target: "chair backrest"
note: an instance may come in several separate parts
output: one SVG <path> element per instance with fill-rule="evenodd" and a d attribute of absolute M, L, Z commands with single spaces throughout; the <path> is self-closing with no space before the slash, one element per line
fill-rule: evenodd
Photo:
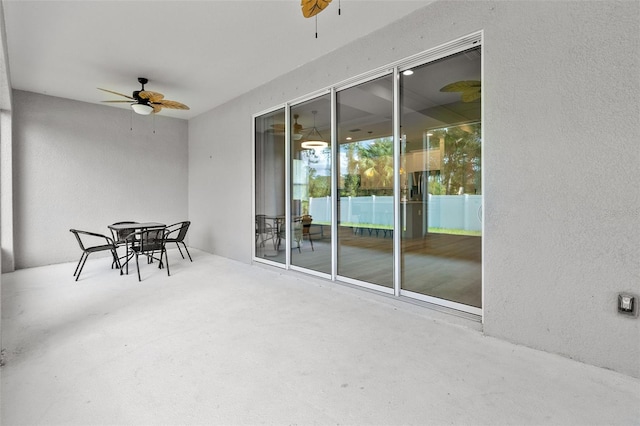
<path fill-rule="evenodd" d="M 303 233 L 303 222 L 301 217 L 294 217 L 293 220 L 292 225 L 294 240 L 296 241 L 300 241 L 302 237 Z"/>
<path fill-rule="evenodd" d="M 303 232 L 304 234 L 308 234 L 310 230 L 310 226 L 312 222 L 312 216 L 310 215 L 303 215 L 301 219 L 302 224 L 303 228 Z"/>
<path fill-rule="evenodd" d="M 179 241 L 182 242 L 184 239 L 186 235 L 189 228 L 191 222 L 189 221 L 186 221 L 182 222 L 182 225 L 179 232 L 178 231 L 178 236 L 175 238 Z"/>
<path fill-rule="evenodd" d="M 119 242 L 124 242 L 126 237 L 130 234 L 136 230 L 133 228 L 128 228 L 126 229 L 116 230 L 112 230 L 112 235 L 115 241 L 121 243 Z M 131 224 L 135 224 L 139 222 L 131 221 L 120 221 L 122 222 L 118 222 L 111 224 L 114 225 Z"/>
<path fill-rule="evenodd" d="M 81 239 L 78 233 L 78 231 L 74 229 L 70 229 L 70 232 L 72 232 L 77 240 L 78 243 L 82 251 L 85 251 L 85 248 Z"/>
<path fill-rule="evenodd" d="M 266 215 L 262 214 L 257 214 L 256 217 L 256 233 L 258 234 L 262 234 L 267 233 L 267 226 Z"/>
<path fill-rule="evenodd" d="M 74 235 L 82 251 L 86 251 L 89 250 L 93 252 L 97 251 L 110 250 L 115 249 L 115 245 L 113 240 L 109 237 L 105 235 L 83 230 L 69 229 Z M 83 237 L 80 235 L 84 236 L 85 241 L 83 241 Z"/>
<path fill-rule="evenodd" d="M 190 221 L 179 222 L 168 226 L 167 229 L 169 232 L 168 238 L 174 242 L 183 242 L 191 223 Z"/>
<path fill-rule="evenodd" d="M 140 252 L 146 252 L 161 251 L 165 244 L 166 227 L 159 227 L 155 228 L 144 229 L 134 233 L 130 234 L 127 238 L 132 245 L 133 249 Z"/>

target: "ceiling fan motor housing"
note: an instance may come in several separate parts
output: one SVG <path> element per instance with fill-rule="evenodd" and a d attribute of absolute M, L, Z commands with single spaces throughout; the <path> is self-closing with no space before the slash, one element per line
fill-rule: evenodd
<path fill-rule="evenodd" d="M 142 91 L 144 91 L 144 85 L 148 83 L 148 79 L 143 77 L 138 77 L 138 81 L 142 86 L 143 87 L 139 90 L 134 91 L 132 95 L 136 100 L 138 103 L 148 105 L 149 101 L 140 97 L 139 94 Z"/>
<path fill-rule="evenodd" d="M 132 95 L 133 97 L 137 102 L 137 103 L 144 104 L 149 104 L 149 100 L 148 99 L 144 99 L 139 96 L 139 93 L 143 90 L 136 90 L 138 91 L 134 91 Z"/>

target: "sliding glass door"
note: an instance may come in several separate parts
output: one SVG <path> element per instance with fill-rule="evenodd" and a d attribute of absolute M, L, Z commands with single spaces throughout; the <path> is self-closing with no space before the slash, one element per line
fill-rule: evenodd
<path fill-rule="evenodd" d="M 281 108 L 273 112 L 268 113 L 255 118 L 254 126 L 255 132 L 255 179 L 254 183 L 255 215 L 255 233 L 254 256 L 260 258 L 284 264 L 286 260 L 281 250 L 286 232 L 284 225 L 285 211 L 285 189 L 286 173 L 285 144 L 285 109 Z"/>
<path fill-rule="evenodd" d="M 335 86 L 318 96 L 304 98 L 255 117 L 255 259 L 400 296 L 405 296 L 482 316 L 482 215 L 483 209 L 482 162 L 481 59 L 480 36 L 476 34 L 396 64 Z"/>
<path fill-rule="evenodd" d="M 401 198 L 401 214 L 402 232 L 401 255 L 402 289 L 415 294 L 444 300 L 448 302 L 481 308 L 482 203 L 481 156 L 481 72 L 480 49 L 476 48 L 433 62 L 406 70 L 400 76 L 402 149 Z"/>
<path fill-rule="evenodd" d="M 338 244 L 337 272 L 339 276 L 387 287 L 393 289 L 393 187 L 394 179 L 393 156 L 394 152 L 393 131 L 393 78 L 389 75 L 339 91 L 336 95 L 337 115 L 337 140 L 339 147 L 338 176 L 338 231 L 336 236 Z"/>
<path fill-rule="evenodd" d="M 331 167 L 332 163 L 331 138 L 331 98 L 329 94 L 290 107 L 291 139 L 291 215 L 289 221 L 291 233 L 291 265 L 327 274 L 331 274 L 332 232 Z"/>

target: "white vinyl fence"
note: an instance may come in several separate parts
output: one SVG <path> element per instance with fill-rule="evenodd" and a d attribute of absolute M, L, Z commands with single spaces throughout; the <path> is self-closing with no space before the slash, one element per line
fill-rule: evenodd
<path fill-rule="evenodd" d="M 455 229 L 470 231 L 482 231 L 482 195 L 433 195 L 429 194 L 426 203 L 428 227 L 432 228 Z M 363 197 L 340 197 L 340 223 L 359 224 L 366 227 L 393 227 L 393 196 L 365 196 Z M 331 197 L 309 198 L 309 213 L 313 218 L 313 222 L 327 224 L 331 223 Z"/>

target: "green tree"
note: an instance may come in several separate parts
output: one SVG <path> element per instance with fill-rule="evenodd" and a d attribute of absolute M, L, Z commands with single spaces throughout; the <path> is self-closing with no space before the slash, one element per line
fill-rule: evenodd
<path fill-rule="evenodd" d="M 357 155 L 358 149 L 358 143 L 349 143 L 340 146 L 341 152 L 345 154 L 347 161 L 347 172 L 341 180 L 341 185 L 340 196 L 344 197 L 351 196 L 355 196 L 359 193 L 360 184 L 359 167 Z"/>
<path fill-rule="evenodd" d="M 318 176 L 316 169 L 309 169 L 309 196 L 314 198 L 325 197 L 331 194 L 330 176 Z"/>
<path fill-rule="evenodd" d="M 392 190 L 394 169 L 393 168 L 393 141 L 391 138 L 375 139 L 373 143 L 366 145 L 358 145 L 359 168 L 363 176 L 362 178 L 366 185 L 363 185 L 368 189 L 379 194 L 379 190 Z"/>
<path fill-rule="evenodd" d="M 438 138 L 444 138 L 444 151 L 441 175 L 441 182 L 447 195 L 452 195 L 460 193 L 468 193 L 472 194 L 481 193 L 480 181 L 481 165 L 481 129 L 479 124 L 460 126 L 434 131 L 434 135 Z"/>

